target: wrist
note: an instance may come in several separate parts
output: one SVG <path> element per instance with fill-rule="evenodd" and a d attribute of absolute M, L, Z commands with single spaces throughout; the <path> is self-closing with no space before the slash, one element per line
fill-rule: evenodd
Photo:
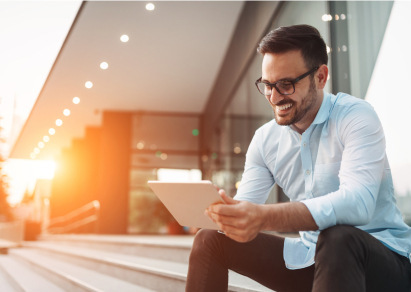
<path fill-rule="evenodd" d="M 260 231 L 266 231 L 270 230 L 270 223 L 269 225 L 270 219 L 270 214 L 269 210 L 268 205 L 262 204 L 264 205 L 258 205 L 260 210 L 259 209 L 259 214 L 260 212 L 261 216 L 259 216 L 260 220 Z"/>

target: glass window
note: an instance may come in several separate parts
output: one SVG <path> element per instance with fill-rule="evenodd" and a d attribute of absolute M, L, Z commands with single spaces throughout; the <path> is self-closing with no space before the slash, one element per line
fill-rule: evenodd
<path fill-rule="evenodd" d="M 411 172 L 411 159 L 409 131 L 407 120 L 411 106 L 411 99 L 408 86 L 411 78 L 411 74 L 409 69 L 411 66 L 411 59 L 408 49 L 411 45 L 411 40 L 408 36 L 408 28 L 411 27 L 411 20 L 409 17 L 411 10 L 411 2 L 394 2 L 382 43 L 375 65 L 372 69 L 372 74 L 365 99 L 373 105 L 380 118 L 385 132 L 387 153 L 392 173 L 395 191 L 399 207 L 403 215 L 406 222 L 411 226 L 411 182 L 409 175 Z"/>
<path fill-rule="evenodd" d="M 129 219 L 128 233 L 170 233 L 166 226 L 174 221 L 171 215 L 155 195 L 147 184 L 147 180 L 177 180 L 175 173 L 179 173 L 179 181 L 190 175 L 197 179 L 201 176 L 201 172 L 193 170 L 199 168 L 199 120 L 198 115 L 163 113 L 135 113 L 132 120 L 132 153 L 130 159 Z M 173 172 L 164 168 L 173 169 Z"/>
<path fill-rule="evenodd" d="M 349 74 L 351 87 L 350 94 L 359 98 L 364 99 L 368 88 L 384 35 L 392 7 L 393 2 L 377 1 L 379 2 L 365 1 L 347 1 L 347 13 L 346 20 L 348 28 L 348 50 L 345 52 L 349 54 Z M 345 49 L 343 46 L 340 50 Z"/>

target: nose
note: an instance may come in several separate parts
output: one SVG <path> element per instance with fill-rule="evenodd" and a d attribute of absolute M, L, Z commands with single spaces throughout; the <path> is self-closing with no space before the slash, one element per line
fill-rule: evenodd
<path fill-rule="evenodd" d="M 266 96 L 270 103 L 274 105 L 278 103 L 282 100 L 283 100 L 283 95 L 282 95 L 274 88 L 272 88 L 271 93 L 271 94 Z"/>

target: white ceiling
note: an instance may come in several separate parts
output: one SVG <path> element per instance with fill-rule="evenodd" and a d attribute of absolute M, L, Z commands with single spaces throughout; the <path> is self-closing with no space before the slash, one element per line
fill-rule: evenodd
<path fill-rule="evenodd" d="M 202 112 L 214 83 L 225 55 L 243 5 L 243 1 L 177 2 L 155 2 L 156 8 L 153 12 L 145 9 L 146 2 L 100 2 L 94 1 L 84 3 L 26 123 L 11 153 L 10 158 L 29 158 L 34 149 L 51 127 L 56 128 L 56 133 L 36 157 L 40 159 L 51 159 L 59 153 L 62 147 L 69 146 L 73 138 L 83 137 L 86 126 L 101 124 L 101 112 L 106 109 L 117 110 L 137 110 L 198 113 Z M 119 37 L 126 33 L 130 39 L 127 43 L 121 42 Z M 99 64 L 104 61 L 110 65 L 107 70 L 100 69 Z M 86 81 L 92 81 L 94 85 L 90 90 L 84 87 Z M 71 109 L 71 115 L 67 118 L 62 113 L 65 108 Z M 72 104 L 72 100 L 77 95 L 82 101 L 77 105 Z M 63 125 L 59 127 L 54 125 L 57 118 L 63 119 Z"/>

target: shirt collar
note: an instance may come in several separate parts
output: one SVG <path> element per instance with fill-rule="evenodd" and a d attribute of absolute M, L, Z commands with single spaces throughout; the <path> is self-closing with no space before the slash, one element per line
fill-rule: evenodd
<path fill-rule="evenodd" d="M 323 100 L 319 110 L 314 120 L 307 130 L 311 128 L 313 126 L 311 125 L 319 124 L 323 123 L 328 120 L 330 114 L 332 110 L 334 105 L 331 99 L 333 95 L 329 93 L 325 92 L 324 93 Z M 291 127 L 290 125 L 289 125 L 285 127 L 290 131 L 294 131 Z"/>
<path fill-rule="evenodd" d="M 312 124 L 319 124 L 323 123 L 328 119 L 332 108 L 331 95 L 331 94 L 324 92 L 323 100 L 319 110 Z"/>

